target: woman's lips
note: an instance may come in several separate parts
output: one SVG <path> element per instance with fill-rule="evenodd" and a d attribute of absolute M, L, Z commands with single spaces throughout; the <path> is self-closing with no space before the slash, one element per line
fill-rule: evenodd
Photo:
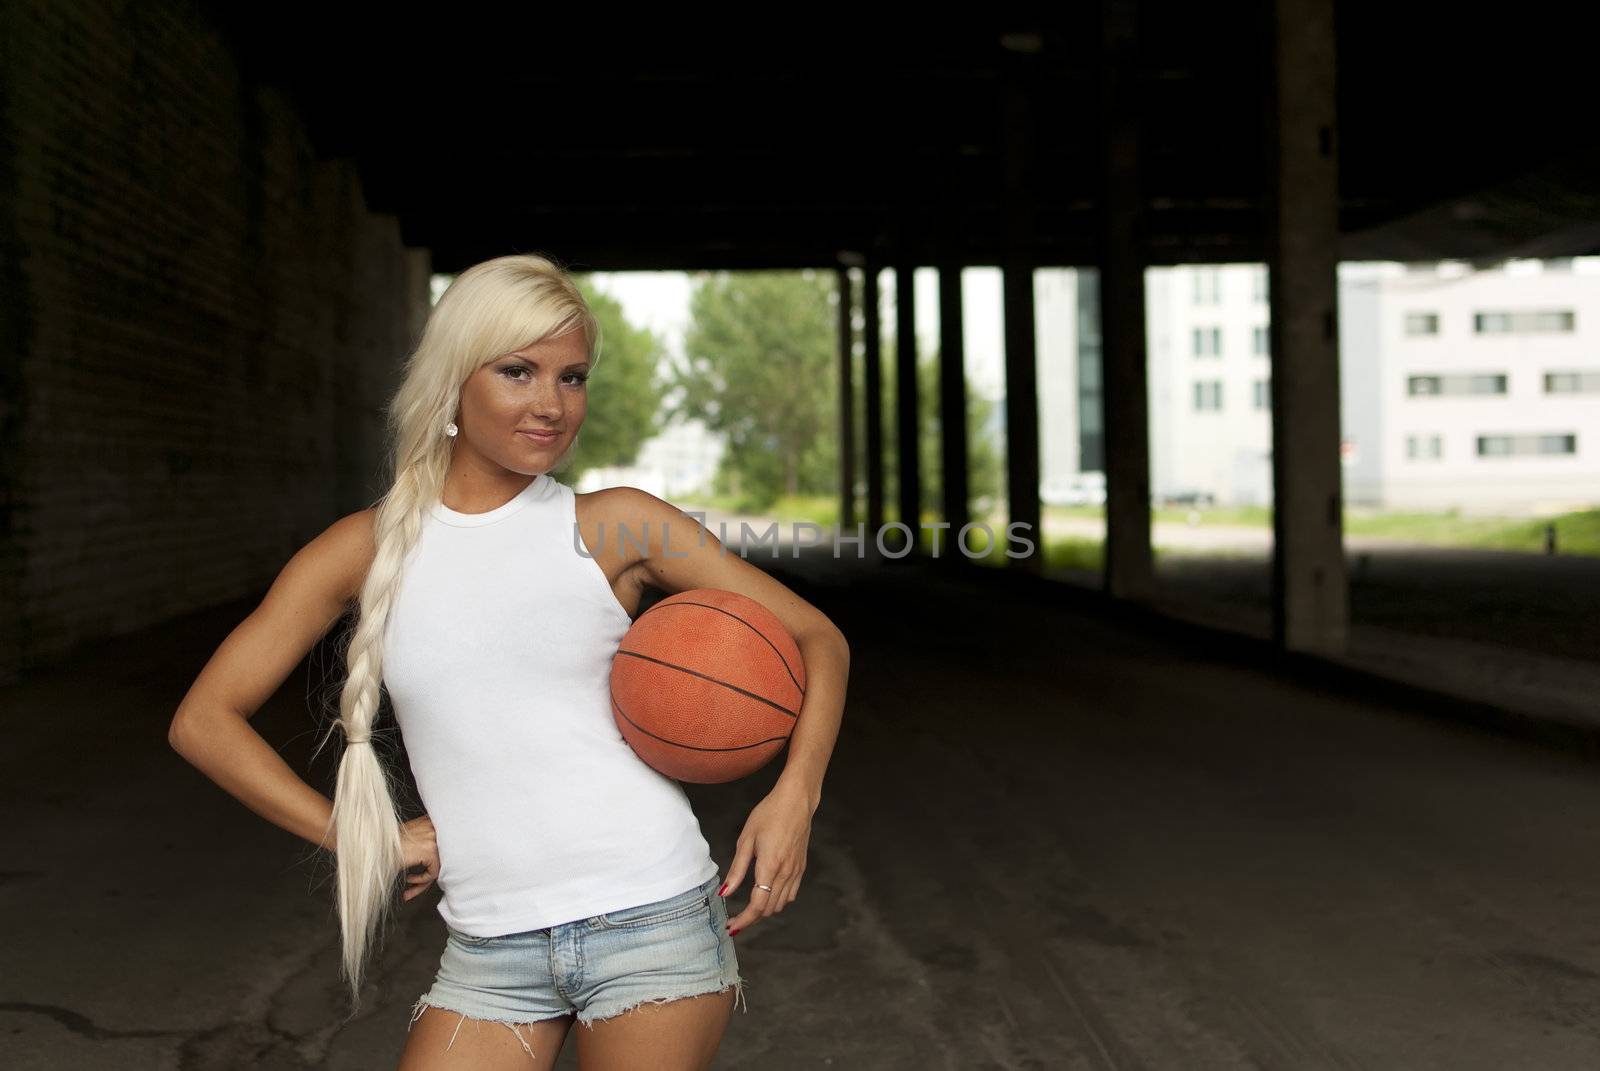
<path fill-rule="evenodd" d="M 559 437 L 559 432 L 535 432 L 519 430 L 517 433 L 533 442 L 543 445 L 547 445 L 556 441 Z"/>

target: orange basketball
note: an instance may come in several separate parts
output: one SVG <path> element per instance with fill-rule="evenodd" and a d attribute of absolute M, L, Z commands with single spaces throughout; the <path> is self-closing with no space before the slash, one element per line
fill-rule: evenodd
<path fill-rule="evenodd" d="M 744 777 L 768 763 L 787 744 L 804 698 L 805 670 L 798 647 L 780 620 L 764 606 L 746 596 L 720 589 L 694 589 L 666 597 L 641 614 L 625 634 L 611 667 L 610 684 L 614 718 L 625 740 L 649 766 L 676 780 L 697 783 L 721 783 Z"/>

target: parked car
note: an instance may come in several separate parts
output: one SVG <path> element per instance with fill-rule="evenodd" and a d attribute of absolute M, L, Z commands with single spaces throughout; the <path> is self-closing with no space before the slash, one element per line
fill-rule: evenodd
<path fill-rule="evenodd" d="M 1040 484 L 1040 498 L 1042 503 L 1053 506 L 1104 506 L 1106 499 L 1104 472 L 1089 471 L 1076 473 L 1063 479 L 1053 479 Z"/>
<path fill-rule="evenodd" d="M 1185 490 L 1152 497 L 1153 505 L 1158 507 L 1175 508 L 1189 507 L 1194 508 L 1211 508 L 1215 506 L 1215 497 L 1211 492 L 1198 490 Z"/>

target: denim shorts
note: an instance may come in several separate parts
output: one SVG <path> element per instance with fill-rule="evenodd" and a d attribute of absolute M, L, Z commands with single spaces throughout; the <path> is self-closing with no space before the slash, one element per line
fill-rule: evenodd
<path fill-rule="evenodd" d="M 413 1005 L 412 1026 L 429 1005 L 476 1019 L 516 1025 L 574 1013 L 583 1025 L 630 1010 L 636 1005 L 734 989 L 736 1002 L 744 997 L 733 938 L 727 932 L 726 903 L 717 893 L 722 879 L 715 874 L 700 885 L 665 899 L 546 928 L 493 937 L 468 936 L 450 928 L 439 969 L 431 988 Z"/>

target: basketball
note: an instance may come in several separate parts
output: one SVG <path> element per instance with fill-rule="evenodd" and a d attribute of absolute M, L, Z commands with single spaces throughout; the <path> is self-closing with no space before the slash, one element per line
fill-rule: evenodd
<path fill-rule="evenodd" d="M 614 719 L 626 742 L 649 766 L 678 781 L 722 784 L 757 771 L 780 752 L 789 739 L 805 693 L 805 670 L 797 644 L 779 619 L 763 605 L 743 595 L 720 589 L 696 589 L 667 596 L 640 615 L 625 634 L 611 666 L 610 685 Z"/>

